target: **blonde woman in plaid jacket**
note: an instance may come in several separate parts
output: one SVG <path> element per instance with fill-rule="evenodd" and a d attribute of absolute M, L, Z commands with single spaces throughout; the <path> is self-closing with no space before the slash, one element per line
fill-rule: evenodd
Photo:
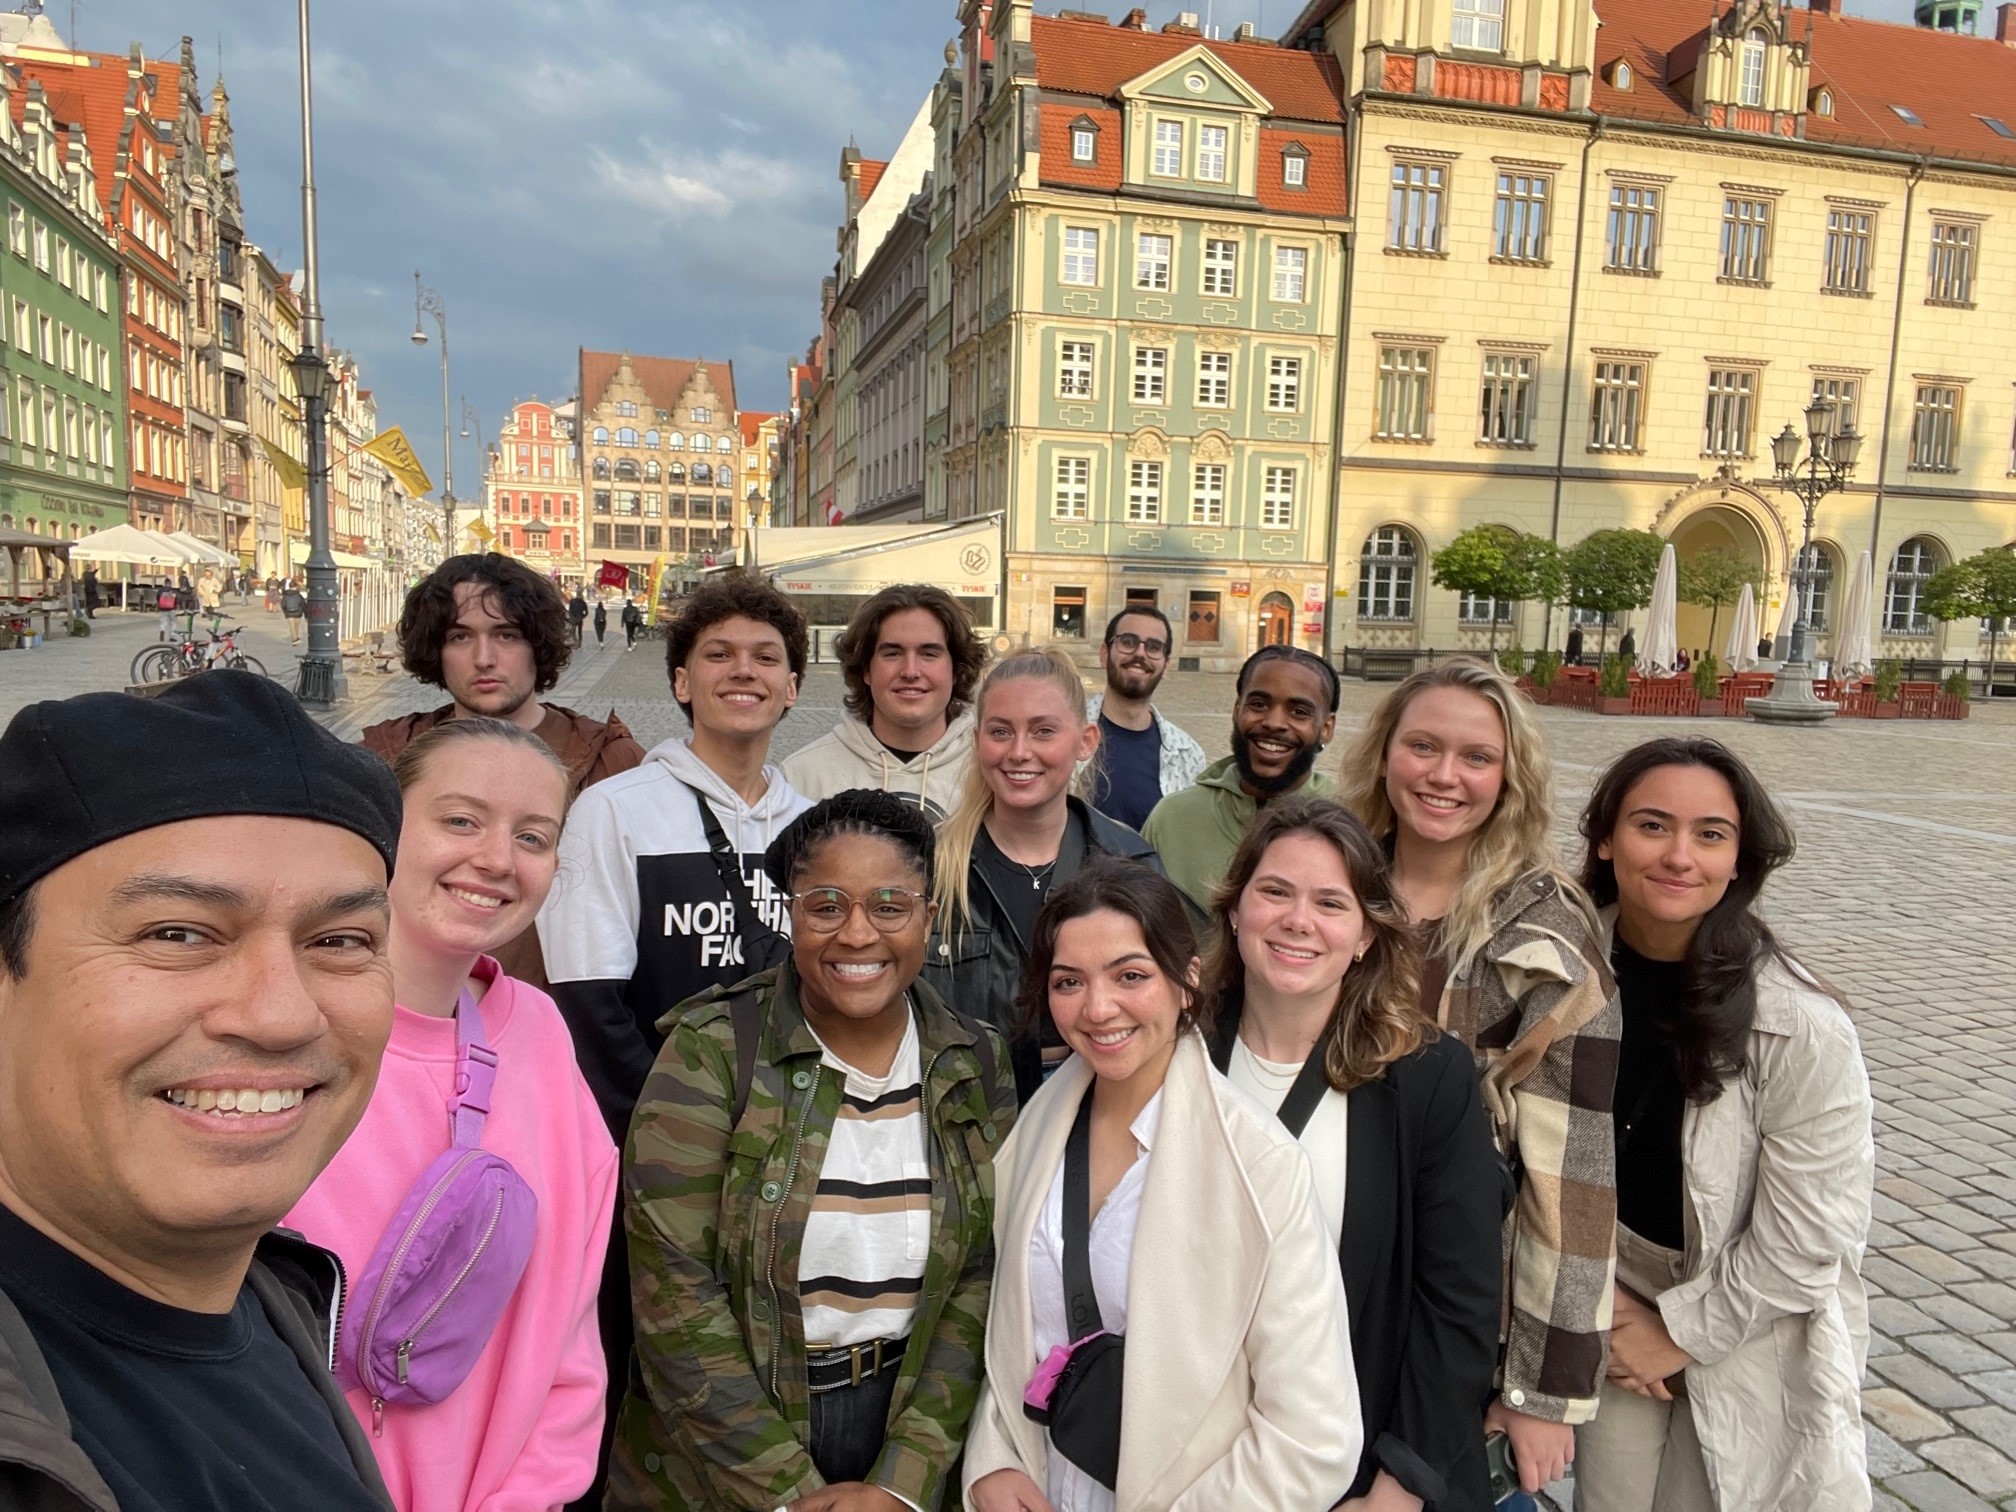
<path fill-rule="evenodd" d="M 1460 657 L 1429 667 L 1402 682 L 1374 713 L 1343 760 L 1341 795 L 1393 855 L 1395 887 L 1427 938 L 1422 1007 L 1472 1049 L 1496 1139 L 1517 1180 L 1517 1199 L 1504 1231 L 1505 1303 L 1498 1391 L 1485 1410 L 1487 1429 L 1508 1434 L 1523 1488 L 1532 1493 L 1559 1476 L 1574 1457 L 1574 1426 L 1593 1418 L 1604 1381 L 1615 1263 L 1615 1190 L 1612 1103 L 1622 1022 L 1616 990 L 1588 897 L 1558 865 L 1552 840 L 1552 766 L 1530 709 L 1509 679 L 1480 661 Z"/>

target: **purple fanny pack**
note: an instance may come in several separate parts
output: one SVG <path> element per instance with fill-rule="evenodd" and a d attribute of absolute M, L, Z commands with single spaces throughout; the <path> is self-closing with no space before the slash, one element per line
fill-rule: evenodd
<path fill-rule="evenodd" d="M 486 1346 L 526 1267 L 536 1230 L 538 1198 L 509 1162 L 480 1148 L 499 1058 L 484 1042 L 476 1003 L 465 988 L 456 1012 L 458 1055 L 454 1094 L 448 1105 L 452 1135 L 450 1148 L 434 1160 L 412 1185 L 359 1277 L 339 1335 L 338 1381 L 346 1389 L 360 1386 L 372 1395 L 375 1406 L 438 1404 L 461 1384 Z"/>

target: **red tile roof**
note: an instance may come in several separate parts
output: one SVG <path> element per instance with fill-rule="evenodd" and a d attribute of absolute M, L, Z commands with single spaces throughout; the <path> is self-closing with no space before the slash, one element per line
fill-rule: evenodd
<path fill-rule="evenodd" d="M 87 53 L 88 63 L 74 64 L 35 59 L 16 60 L 25 80 L 40 81 L 56 118 L 82 127 L 92 156 L 102 208 L 109 214 L 128 87 L 128 56 L 123 54 Z M 171 90 L 175 67 L 150 60 L 144 67 L 156 82 L 156 110 L 163 92 Z"/>
<path fill-rule="evenodd" d="M 1105 191 L 1117 190 L 1122 180 L 1122 115 L 1117 109 L 1048 103 L 1041 105 L 1040 126 L 1041 176 L 1046 182 Z M 1073 160 L 1071 134 L 1074 123 L 1087 118 L 1097 127 L 1094 162 L 1082 163 Z"/>
<path fill-rule="evenodd" d="M 758 443 L 760 426 L 776 417 L 774 412 L 741 411 L 737 413 L 744 446 L 753 447 Z"/>
<path fill-rule="evenodd" d="M 1261 44 L 1205 40 L 1194 34 L 1149 32 L 1058 16 L 1032 17 L 1032 39 L 1036 56 L 1038 84 L 1044 89 L 1111 99 L 1126 82 L 1199 45 L 1204 46 L 1269 101 L 1276 117 L 1339 124 L 1344 121 L 1342 77 L 1330 55 Z"/>
<path fill-rule="evenodd" d="M 655 408 L 673 411 L 697 364 L 695 360 L 628 354 L 632 370 Z M 599 405 L 625 354 L 582 349 L 579 354 L 581 393 L 584 410 L 590 410 Z M 736 410 L 732 362 L 707 362 L 708 376 L 725 412 Z"/>
<path fill-rule="evenodd" d="M 864 205 L 872 195 L 888 167 L 888 161 L 863 159 L 860 165 L 860 188 L 861 200 Z"/>
<path fill-rule="evenodd" d="M 1827 86 L 1834 98 L 1834 116 L 1805 115 L 1806 137 L 1813 141 L 2016 166 L 2016 142 L 1997 134 L 1976 115 L 1995 116 L 2016 130 L 2016 49 L 1993 40 L 1856 17 L 1810 12 L 1794 20 L 1794 37 L 1804 36 L 1804 21 L 1812 28 L 1811 87 Z M 1707 22 L 1706 7 L 1669 0 L 1597 0 L 1601 19 L 1592 106 L 1605 115 L 1680 124 L 1693 122 L 1691 97 L 1673 88 L 1669 75 L 1697 53 Z M 1632 90 L 1620 92 L 1609 81 L 1614 63 L 1627 60 L 1635 77 Z M 1915 128 L 1896 115 L 1893 104 L 1908 107 L 1926 124 Z"/>
<path fill-rule="evenodd" d="M 1257 188 L 1262 207 L 1278 213 L 1342 216 L 1348 213 L 1348 172 L 1344 138 L 1340 134 L 1296 131 L 1292 123 L 1275 123 L 1261 128 Z M 1298 189 L 1283 184 L 1282 151 L 1293 143 L 1307 151 L 1304 185 Z"/>

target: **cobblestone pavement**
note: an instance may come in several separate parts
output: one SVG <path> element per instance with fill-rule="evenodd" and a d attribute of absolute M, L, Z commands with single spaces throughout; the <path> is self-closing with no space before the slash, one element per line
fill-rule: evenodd
<path fill-rule="evenodd" d="M 1742 752 L 1792 810 L 1801 849 L 1766 895 L 1773 924 L 1806 961 L 1839 986 L 1852 1002 L 1877 1098 L 1878 1190 L 1868 1263 L 1874 1337 L 1864 1399 L 1879 1512 L 2016 1511 L 2016 1162 L 2007 1154 L 2016 1135 L 2016 955 L 2007 944 L 2007 900 L 2016 883 L 2016 785 L 2008 766 L 2016 740 L 2016 707 L 1976 705 L 1965 723 L 1838 722 L 1816 731 L 1773 730 L 1742 721 L 1608 719 L 1566 711 L 1540 710 L 1556 760 L 1564 847 L 1572 843 L 1572 818 L 1601 766 L 1629 745 L 1661 732 L 1712 732 Z M 647 746 L 685 730 L 666 689 L 661 643 L 648 641 L 626 654 L 615 636 L 604 648 L 591 645 L 551 697 L 598 717 L 613 706 Z M 131 625 L 38 652 L 0 655 L 0 719 L 28 700 L 117 683 L 152 623 L 141 634 Z M 1158 706 L 1217 756 L 1227 751 L 1232 678 L 1178 673 L 1165 686 Z M 344 735 L 399 711 L 435 706 L 441 695 L 402 678 L 352 677 L 353 703 L 328 721 Z M 780 728 L 774 753 L 781 757 L 817 737 L 839 716 L 841 681 L 831 667 L 811 671 L 800 704 Z M 1383 693 L 1382 687 L 1346 682 L 1340 747 Z M 291 669 L 282 638 L 273 656 L 255 607 L 252 648 L 278 676 Z"/>

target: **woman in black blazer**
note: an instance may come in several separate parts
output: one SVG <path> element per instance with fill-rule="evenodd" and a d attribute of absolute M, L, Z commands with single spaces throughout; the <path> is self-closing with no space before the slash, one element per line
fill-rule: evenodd
<path fill-rule="evenodd" d="M 1420 1016 L 1417 964 L 1406 912 L 1392 892 L 1387 860 L 1357 819 L 1333 801 L 1294 797 L 1267 806 L 1250 829 L 1213 901 L 1217 930 L 1204 980 L 1220 995 L 1211 1035 L 1214 1061 L 1236 1086 L 1278 1111 L 1309 1154 L 1325 1222 L 1339 1244 L 1366 1445 L 1345 1509 L 1355 1512 L 1483 1512 L 1491 1503 L 1482 1422 L 1497 1356 L 1501 1287 L 1501 1225 L 1511 1197 L 1511 1180 L 1489 1134 L 1468 1049 Z"/>

